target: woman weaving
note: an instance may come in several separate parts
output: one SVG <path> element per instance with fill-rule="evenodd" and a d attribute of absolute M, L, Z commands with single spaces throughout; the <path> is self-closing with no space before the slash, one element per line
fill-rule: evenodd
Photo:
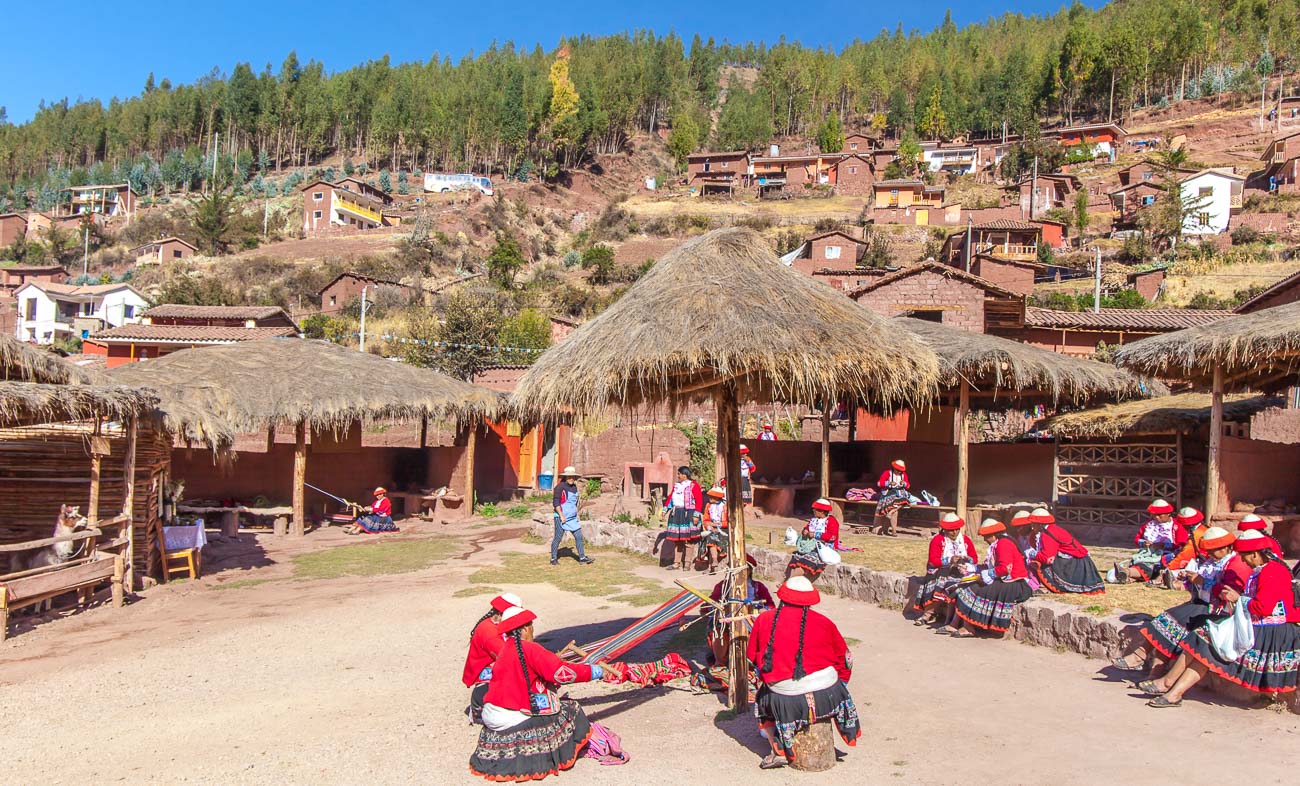
<path fill-rule="evenodd" d="M 910 481 L 907 474 L 905 462 L 899 458 L 891 462 L 890 468 L 880 475 L 878 486 L 881 492 L 877 502 L 875 517 L 875 524 L 880 534 L 897 535 L 898 514 L 901 508 L 908 506 L 912 497 L 910 491 Z"/>
<path fill-rule="evenodd" d="M 504 593 L 491 599 L 489 609 L 478 621 L 473 628 L 462 676 L 462 680 L 465 686 L 472 689 L 469 713 L 472 722 L 478 723 L 483 703 L 492 674 L 492 666 L 503 647 L 503 639 L 498 627 L 503 613 L 514 607 L 522 607 L 522 601 L 516 594 Z"/>
<path fill-rule="evenodd" d="M 792 556 L 787 569 L 787 575 L 794 575 L 793 570 L 801 570 L 811 580 L 815 580 L 824 571 L 826 564 L 820 553 L 822 548 L 838 550 L 840 545 L 839 534 L 840 523 L 832 513 L 833 507 L 827 498 L 820 498 L 812 504 L 812 516 L 801 532 L 796 544 L 796 553 Z"/>
<path fill-rule="evenodd" d="M 1030 598 L 1032 594 L 1027 582 L 1028 574 L 1023 554 L 1009 535 L 1005 523 L 992 519 L 985 519 L 978 532 L 989 546 L 984 566 L 980 572 L 982 584 L 960 587 L 956 594 L 955 623 L 950 631 L 955 637 L 970 637 L 973 629 L 1003 634 L 1009 629 L 1015 607 Z"/>
<path fill-rule="evenodd" d="M 717 566 L 723 562 L 728 555 L 729 543 L 729 530 L 727 520 L 726 490 L 720 486 L 713 486 L 707 493 L 708 502 L 704 507 L 702 536 L 700 542 L 700 557 L 708 563 L 708 571 L 711 576 L 717 573 Z"/>
<path fill-rule="evenodd" d="M 952 513 L 946 513 L 940 520 L 940 532 L 931 539 L 929 549 L 925 576 L 914 599 L 914 608 L 922 615 L 916 620 L 917 625 L 929 624 L 941 619 L 946 623 L 949 618 L 950 591 L 964 578 L 975 573 L 978 559 L 974 543 L 964 532 L 965 521 Z"/>

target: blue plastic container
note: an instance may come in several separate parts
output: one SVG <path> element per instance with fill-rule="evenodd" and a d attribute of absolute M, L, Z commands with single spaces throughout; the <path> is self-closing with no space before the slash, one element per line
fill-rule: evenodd
<path fill-rule="evenodd" d="M 549 491 L 553 490 L 554 484 L 554 474 L 539 474 L 538 479 L 538 489 L 541 491 Z"/>

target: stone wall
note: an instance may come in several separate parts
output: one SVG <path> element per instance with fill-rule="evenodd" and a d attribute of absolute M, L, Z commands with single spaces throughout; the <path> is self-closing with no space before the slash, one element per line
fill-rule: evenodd
<path fill-rule="evenodd" d="M 1071 651 L 1091 658 L 1108 659 L 1121 655 L 1137 635 L 1137 625 L 1124 620 L 1135 616 L 1125 611 L 1102 618 L 1082 611 L 1080 607 L 1035 597 L 1019 607 L 1012 622 L 1010 637 L 1026 643 Z M 887 608 L 905 609 L 916 589 L 917 578 L 853 565 L 829 565 L 817 582 L 820 588 L 835 595 Z M 656 546 L 661 530 L 603 520 L 583 521 L 584 538 L 589 545 L 618 548 L 653 556 L 660 553 Z M 783 579 L 790 552 L 751 545 L 747 551 L 757 561 L 756 576 L 774 586 Z M 1216 692 L 1242 701 L 1250 701 L 1253 694 L 1211 676 L 1208 686 Z M 548 541 L 554 533 L 550 517 L 534 515 L 531 533 Z M 1286 701 L 1291 711 L 1300 714 L 1300 697 L 1293 693 Z"/>

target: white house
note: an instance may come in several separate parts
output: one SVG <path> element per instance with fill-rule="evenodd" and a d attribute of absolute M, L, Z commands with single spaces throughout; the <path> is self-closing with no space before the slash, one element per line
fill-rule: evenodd
<path fill-rule="evenodd" d="M 1235 174 L 1229 169 L 1206 169 L 1188 176 L 1180 181 L 1182 198 L 1185 205 L 1194 206 L 1194 210 L 1185 218 L 1183 232 L 1187 235 L 1201 235 L 1218 234 L 1227 231 L 1231 214 L 1242 209 L 1242 195 L 1245 178 Z"/>
<path fill-rule="evenodd" d="M 148 301 L 127 283 L 76 286 L 32 280 L 20 287 L 14 295 L 18 305 L 15 336 L 18 340 L 49 344 L 57 338 L 77 337 L 84 338 L 100 329 L 138 322 L 141 314 L 148 306 Z"/>
<path fill-rule="evenodd" d="M 920 142 L 922 162 L 928 171 L 935 172 L 943 171 L 955 175 L 973 174 L 979 168 L 979 150 L 975 146 L 954 144 L 946 146 L 939 142 Z"/>

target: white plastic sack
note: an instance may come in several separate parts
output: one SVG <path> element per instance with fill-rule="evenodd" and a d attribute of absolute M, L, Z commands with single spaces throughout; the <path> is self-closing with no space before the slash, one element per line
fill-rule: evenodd
<path fill-rule="evenodd" d="M 834 547 L 824 543 L 818 545 L 817 549 L 819 558 L 827 565 L 838 564 L 842 561 L 840 554 L 836 551 Z"/>
<path fill-rule="evenodd" d="M 1207 626 L 1210 641 L 1217 654 L 1226 661 L 1237 661 L 1254 645 L 1254 632 L 1251 617 L 1247 608 L 1248 598 L 1243 596 L 1238 598 L 1231 616 L 1223 619 L 1210 621 Z"/>
<path fill-rule="evenodd" d="M 800 535 L 792 527 L 787 527 L 784 538 L 784 542 L 786 546 L 796 546 Z"/>

